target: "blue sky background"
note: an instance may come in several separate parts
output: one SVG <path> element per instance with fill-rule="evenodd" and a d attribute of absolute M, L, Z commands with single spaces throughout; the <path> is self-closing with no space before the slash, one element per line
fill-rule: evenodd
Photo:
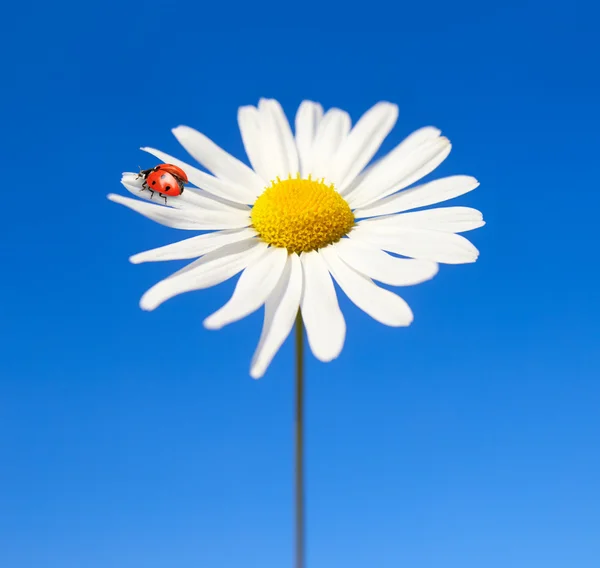
<path fill-rule="evenodd" d="M 401 291 L 415 311 L 415 325 L 403 330 L 380 327 L 342 297 L 349 329 L 343 356 L 329 366 L 307 359 L 308 568 L 596 568 L 600 561 L 600 363 L 598 351 L 599 80 L 595 8 L 590 4 L 438 2 L 381 7 L 371 4 L 354 13 L 322 5 L 247 7 L 125 0 L 114 5 L 13 5 L 3 14 L 0 141 L 5 189 L 1 196 L 0 251 L 0 563 L 3 568 L 279 568 L 292 565 L 292 344 L 286 343 L 262 381 L 250 380 L 247 369 L 263 322 L 260 312 L 217 333 L 204 330 L 200 322 L 228 299 L 235 282 L 176 298 L 150 314 L 137 308 L 140 295 L 179 264 L 129 265 L 127 256 L 182 237 L 106 200 L 108 192 L 120 192 L 119 173 L 154 163 L 137 148 L 147 144 L 184 157 L 169 129 L 181 123 L 198 128 L 240 158 L 243 150 L 236 123 L 236 108 L 265 96 L 279 98 L 290 117 L 304 97 L 348 109 L 354 119 L 379 99 L 399 103 L 401 119 L 382 149 L 387 151 L 414 129 L 432 123 L 452 139 L 454 151 L 435 175 L 470 174 L 481 180 L 480 189 L 451 203 L 481 208 L 488 226 L 469 235 L 482 252 L 476 265 L 444 266 L 433 282 Z"/>

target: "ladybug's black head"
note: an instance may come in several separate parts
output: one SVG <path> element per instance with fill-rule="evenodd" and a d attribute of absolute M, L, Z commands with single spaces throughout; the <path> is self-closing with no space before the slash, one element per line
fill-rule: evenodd
<path fill-rule="evenodd" d="M 138 175 L 138 177 L 142 177 L 147 178 L 149 174 L 157 170 L 155 169 L 157 168 L 150 168 L 152 169 L 141 170 L 140 168 L 140 171 Z"/>

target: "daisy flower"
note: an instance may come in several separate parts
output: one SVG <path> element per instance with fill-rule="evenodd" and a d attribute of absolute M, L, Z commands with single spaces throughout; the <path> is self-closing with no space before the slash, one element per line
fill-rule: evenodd
<path fill-rule="evenodd" d="M 311 351 L 319 361 L 331 361 L 341 353 L 347 328 L 337 300 L 334 280 L 353 303 L 377 321 L 388 326 L 408 326 L 414 317 L 403 298 L 373 282 L 396 286 L 414 285 L 430 279 L 438 272 L 438 263 L 470 263 L 476 261 L 479 251 L 460 233 L 484 226 L 481 212 L 467 207 L 422 208 L 465 194 L 479 186 L 476 179 L 460 174 L 409 187 L 434 170 L 450 154 L 451 144 L 436 127 L 424 127 L 413 133 L 381 159 L 369 164 L 396 122 L 399 108 L 388 102 L 380 102 L 367 111 L 352 128 L 348 113 L 335 107 L 324 112 L 320 104 L 304 100 L 295 116 L 295 134 L 277 100 L 262 99 L 257 106 L 240 107 L 237 121 L 251 168 L 190 127 L 180 126 L 172 131 L 181 144 L 210 174 L 155 149 L 141 148 L 162 161 L 182 168 L 195 187 L 186 187 L 182 195 L 164 200 L 142 189 L 142 179 L 135 173 L 123 173 L 122 183 L 137 199 L 112 194 L 107 197 L 163 225 L 177 229 L 204 232 L 200 235 L 131 256 L 132 263 L 181 259 L 197 259 L 151 288 L 143 296 L 139 305 L 149 311 L 180 293 L 212 287 L 242 272 L 230 301 L 203 321 L 206 328 L 217 329 L 238 320 L 265 306 L 264 325 L 250 368 L 251 377 L 260 378 L 289 334 L 300 309 Z"/>

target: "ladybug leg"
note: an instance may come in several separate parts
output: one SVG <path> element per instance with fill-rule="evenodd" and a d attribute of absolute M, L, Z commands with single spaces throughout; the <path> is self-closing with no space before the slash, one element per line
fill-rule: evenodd
<path fill-rule="evenodd" d="M 163 199 L 164 197 L 165 205 L 167 204 L 167 197 L 166 195 L 162 195 Z"/>

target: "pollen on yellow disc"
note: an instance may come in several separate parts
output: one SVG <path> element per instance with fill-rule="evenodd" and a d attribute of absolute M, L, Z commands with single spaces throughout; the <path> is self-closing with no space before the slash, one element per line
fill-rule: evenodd
<path fill-rule="evenodd" d="M 251 216 L 253 226 L 262 240 L 273 246 L 287 248 L 289 252 L 307 252 L 321 248 L 338 241 L 350 231 L 354 224 L 354 216 L 349 206 L 342 196 L 330 185 L 311 179 L 302 179 L 298 177 L 285 180 L 278 179 L 259 196 L 252 209 Z"/>

